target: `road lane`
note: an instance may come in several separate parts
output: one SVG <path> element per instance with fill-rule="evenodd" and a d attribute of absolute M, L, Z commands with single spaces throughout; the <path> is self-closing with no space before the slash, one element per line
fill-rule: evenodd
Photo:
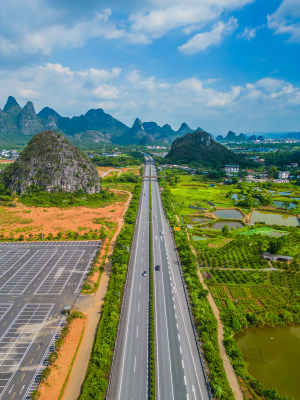
<path fill-rule="evenodd" d="M 109 390 L 107 398 L 111 400 L 142 400 L 148 398 L 148 332 L 149 310 L 149 224 L 150 202 L 150 182 L 146 178 L 143 182 L 141 194 L 139 213 L 137 219 L 136 232 L 133 242 L 124 297 L 118 336 L 116 346 Z M 146 162 L 145 171 L 145 176 L 150 175 L 150 165 Z M 142 274 L 145 270 L 147 275 Z"/>

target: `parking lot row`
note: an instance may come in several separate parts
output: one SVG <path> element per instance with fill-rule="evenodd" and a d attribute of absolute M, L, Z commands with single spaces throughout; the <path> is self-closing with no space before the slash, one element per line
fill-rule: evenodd
<path fill-rule="evenodd" d="M 27 353 L 29 349 L 42 327 L 53 307 L 53 304 L 27 303 L 17 315 L 14 320 L 5 332 L 0 339 L 0 399 L 1 399 L 6 389 Z"/>
<path fill-rule="evenodd" d="M 17 250 L 13 249 L 15 250 L 8 250 L 1 254 L 0 261 L 0 277 L 10 270 L 13 266 L 17 264 L 26 254 L 28 254 L 29 250 L 25 249 L 21 249 Z"/>
<path fill-rule="evenodd" d="M 42 241 L 38 242 L 17 242 L 19 243 L 13 242 L 1 242 L 0 244 L 0 248 L 3 246 L 15 246 L 19 247 L 20 246 L 96 246 L 100 246 L 101 242 L 102 241 L 50 241 Z"/>

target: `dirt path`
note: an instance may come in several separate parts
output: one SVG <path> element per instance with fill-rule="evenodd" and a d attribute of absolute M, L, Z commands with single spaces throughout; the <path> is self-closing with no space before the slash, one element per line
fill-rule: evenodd
<path fill-rule="evenodd" d="M 82 383 L 85 377 L 96 332 L 100 316 L 100 312 L 107 289 L 111 270 L 111 263 L 108 259 L 109 255 L 111 255 L 113 251 L 116 239 L 124 223 L 124 216 L 132 197 L 132 193 L 126 191 L 114 189 L 114 191 L 127 193 L 129 196 L 124 208 L 122 217 L 119 221 L 117 228 L 112 239 L 106 259 L 104 270 L 101 276 L 99 287 L 95 294 L 86 296 L 80 296 L 80 298 L 86 297 L 89 304 L 87 309 L 83 310 L 87 316 L 87 322 L 83 339 L 73 366 L 72 372 L 70 376 L 69 381 L 63 396 L 63 400 L 73 400 L 77 399 L 80 393 Z"/>
<path fill-rule="evenodd" d="M 123 171 L 119 169 L 111 168 L 113 169 L 110 169 L 101 173 L 100 172 L 100 177 L 103 178 L 110 173 L 115 171 L 118 172 L 118 177 Z"/>
<path fill-rule="evenodd" d="M 218 308 L 208 288 L 204 282 L 204 280 L 200 271 L 197 271 L 200 281 L 205 289 L 209 292 L 207 297 L 210 305 L 217 320 L 218 330 L 218 341 L 220 352 L 221 357 L 224 365 L 225 372 L 231 388 L 233 392 L 235 400 L 243 400 L 243 396 L 237 380 L 237 379 L 230 361 L 226 353 L 223 341 L 224 333 L 223 327 L 220 316 Z"/>

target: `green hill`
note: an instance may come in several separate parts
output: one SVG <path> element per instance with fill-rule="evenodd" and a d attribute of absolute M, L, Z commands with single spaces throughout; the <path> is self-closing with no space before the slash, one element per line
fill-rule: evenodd
<path fill-rule="evenodd" d="M 236 154 L 229 150 L 224 146 L 218 143 L 206 132 L 197 130 L 199 131 L 188 133 L 181 137 L 176 139 L 172 144 L 170 151 L 165 159 L 169 162 L 180 164 L 187 164 L 191 163 L 195 165 L 216 168 L 222 168 L 226 164 L 238 164 L 242 166 L 246 164 L 246 159 L 240 155 Z"/>

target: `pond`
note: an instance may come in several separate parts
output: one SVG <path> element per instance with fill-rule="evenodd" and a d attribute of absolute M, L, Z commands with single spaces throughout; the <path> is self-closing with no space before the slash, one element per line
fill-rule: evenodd
<path fill-rule="evenodd" d="M 250 219 L 250 223 L 253 224 L 256 222 L 264 222 L 271 225 L 273 224 L 287 226 L 298 226 L 299 224 L 298 218 L 296 216 L 287 214 L 273 213 L 272 212 L 260 211 L 255 210 L 252 214 Z"/>
<path fill-rule="evenodd" d="M 291 196 L 292 193 L 290 192 L 279 191 L 279 195 L 284 196 Z"/>
<path fill-rule="evenodd" d="M 243 225 L 241 223 L 237 222 L 229 222 L 223 221 L 225 222 L 218 222 L 214 224 L 211 226 L 206 226 L 201 229 L 219 229 L 221 230 L 226 224 L 229 229 L 229 230 L 233 228 L 235 229 L 243 227 Z"/>
<path fill-rule="evenodd" d="M 235 336 L 239 348 L 241 349 L 248 364 L 248 372 L 263 383 L 265 387 L 276 387 L 281 395 L 286 395 L 296 400 L 300 400 L 299 379 L 300 340 L 300 326 L 283 326 L 274 328 L 260 328 L 250 329 L 242 333 Z"/>
<path fill-rule="evenodd" d="M 216 210 L 216 211 L 212 213 L 218 217 L 218 218 L 235 219 L 243 219 L 243 217 L 242 213 L 236 210 Z"/>
<path fill-rule="evenodd" d="M 208 218 L 204 218 L 192 216 L 189 216 L 188 219 L 193 223 L 205 223 L 211 219 Z"/>
<path fill-rule="evenodd" d="M 209 238 L 205 237 L 203 237 L 195 234 L 193 235 L 192 236 L 192 237 L 194 241 L 199 241 L 206 240 Z"/>
<path fill-rule="evenodd" d="M 284 202 L 282 201 L 273 201 L 273 205 L 279 208 L 287 208 L 288 209 L 297 208 L 297 205 L 293 203 L 289 203 L 288 206 L 289 207 L 285 207 L 284 204 Z"/>

